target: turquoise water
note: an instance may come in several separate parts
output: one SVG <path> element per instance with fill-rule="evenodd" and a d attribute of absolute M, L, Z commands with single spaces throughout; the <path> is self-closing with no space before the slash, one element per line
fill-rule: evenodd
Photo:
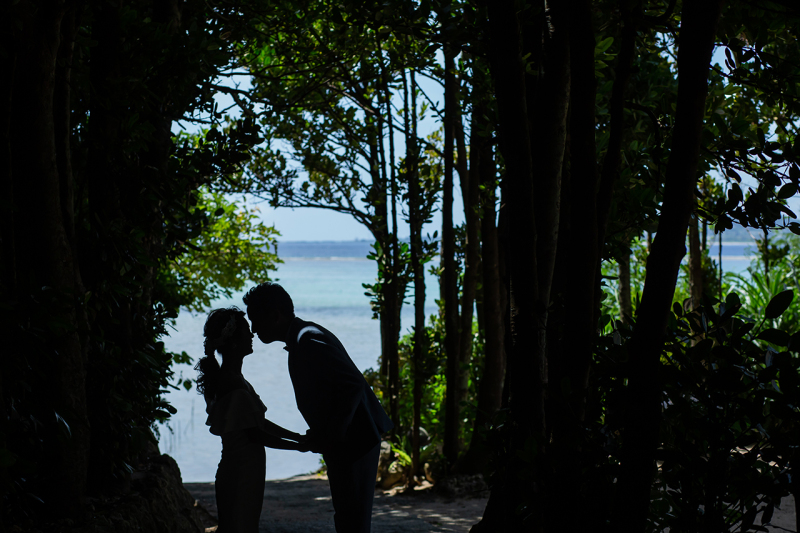
<path fill-rule="evenodd" d="M 357 367 L 361 370 L 376 366 L 380 351 L 379 322 L 373 319 L 368 299 L 361 284 L 371 282 L 377 276 L 375 263 L 364 258 L 370 245 L 359 241 L 348 243 L 284 243 L 279 246 L 279 254 L 284 261 L 274 276 L 293 298 L 297 316 L 319 323 L 334 333 L 344 344 Z M 185 482 L 212 481 L 214 477 L 221 450 L 220 439 L 207 431 L 204 399 L 193 389 L 168 392 L 167 399 L 177 410 L 168 427 L 161 426 L 160 450 L 174 457 L 179 465 Z M 302 433 L 308 428 L 296 407 L 282 344 L 263 345 L 256 338 L 253 353 L 244 360 L 243 373 L 268 407 L 267 418 L 294 431 Z M 168 350 L 178 352 L 185 351 L 196 360 L 202 356 L 202 330 L 206 315 L 181 312 L 169 337 L 164 339 Z M 267 449 L 267 479 L 279 479 L 315 470 L 319 465 L 319 456 L 308 453 Z M 438 287 L 433 276 L 427 275 L 426 314 L 435 313 Z M 215 301 L 213 307 L 242 306 L 241 293 L 231 299 Z M 413 307 L 406 305 L 401 316 L 403 329 L 413 323 Z M 194 377 L 195 373 L 190 365 L 179 365 L 175 372 L 186 377 Z"/>

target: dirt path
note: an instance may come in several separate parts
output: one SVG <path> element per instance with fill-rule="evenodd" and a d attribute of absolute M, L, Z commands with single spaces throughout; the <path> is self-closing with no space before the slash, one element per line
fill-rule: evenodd
<path fill-rule="evenodd" d="M 447 499 L 424 490 L 409 496 L 399 492 L 376 490 L 372 527 L 373 533 L 389 533 L 468 532 L 472 525 L 479 521 L 487 501 L 486 497 Z M 311 474 L 280 480 L 267 481 L 259 531 L 265 533 L 330 533 L 334 532 L 333 511 L 327 479 L 323 476 Z M 206 526 L 210 528 L 215 524 L 216 509 L 213 483 L 186 483 L 185 487 L 210 514 Z M 793 497 L 784 498 L 782 508 L 776 510 L 769 530 L 778 533 L 795 533 L 795 509 Z"/>
<path fill-rule="evenodd" d="M 479 521 L 487 501 L 486 497 L 473 498 L 445 499 L 427 491 L 406 495 L 391 491 L 384 492 L 377 489 L 375 496 L 372 525 L 374 533 L 468 532 L 471 526 Z M 266 533 L 330 533 L 334 532 L 333 511 L 327 478 L 317 475 L 304 475 L 282 480 L 267 481 L 259 531 Z M 210 514 L 216 516 L 216 509 L 213 483 L 186 483 L 185 486 L 190 492 Z M 210 516 L 207 527 L 215 523 Z"/>

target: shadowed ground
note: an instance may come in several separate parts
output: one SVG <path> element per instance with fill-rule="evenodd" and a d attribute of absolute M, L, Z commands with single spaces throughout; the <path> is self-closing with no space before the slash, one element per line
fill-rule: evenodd
<path fill-rule="evenodd" d="M 394 490 L 385 492 L 377 489 L 373 512 L 373 533 L 389 533 L 468 532 L 471 527 L 480 520 L 489 494 L 483 493 L 481 497 L 452 499 L 439 496 L 428 490 L 418 491 L 411 496 Z M 333 513 L 327 477 L 311 474 L 280 480 L 267 481 L 259 531 L 265 533 L 330 533 L 334 532 Z M 206 527 L 214 530 L 216 509 L 213 483 L 188 483 L 183 484 L 208 512 Z M 783 499 L 782 508 L 775 511 L 769 530 L 776 533 L 785 532 L 795 533 L 795 509 L 793 497 Z M 761 523 L 758 517 L 755 524 Z"/>
<path fill-rule="evenodd" d="M 444 532 L 468 532 L 471 526 L 479 521 L 485 507 L 488 493 L 482 497 L 450 499 L 435 495 L 429 491 L 417 491 L 412 495 L 376 490 L 372 526 L 373 533 L 407 532 L 411 533 Z M 327 478 L 314 474 L 293 477 L 288 479 L 267 481 L 259 531 L 273 533 L 330 533 L 334 531 L 333 512 Z M 185 487 L 211 515 L 216 516 L 216 509 L 213 483 L 185 483 Z M 207 528 L 216 523 L 212 517 L 208 517 Z"/>

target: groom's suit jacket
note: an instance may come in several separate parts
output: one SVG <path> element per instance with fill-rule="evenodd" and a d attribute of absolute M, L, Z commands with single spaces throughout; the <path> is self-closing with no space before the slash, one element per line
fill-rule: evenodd
<path fill-rule="evenodd" d="M 341 343 L 332 333 L 317 324 L 294 318 L 289 328 L 286 349 L 289 353 L 288 366 L 295 393 L 298 408 L 312 432 L 322 436 L 331 446 L 324 452 L 347 456 L 354 459 L 362 456 L 380 442 L 382 435 L 394 426 L 360 371 L 354 364 Z"/>

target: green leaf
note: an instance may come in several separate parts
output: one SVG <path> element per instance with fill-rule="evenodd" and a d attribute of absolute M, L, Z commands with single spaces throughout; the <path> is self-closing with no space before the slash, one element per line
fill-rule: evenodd
<path fill-rule="evenodd" d="M 725 87 L 723 91 L 723 94 L 728 95 L 734 94 L 740 92 L 741 88 L 737 85 L 733 83 L 728 83 Z"/>
<path fill-rule="evenodd" d="M 790 341 L 790 336 L 787 332 L 774 328 L 770 328 L 759 333 L 756 339 L 766 341 L 779 346 L 787 346 Z"/>
<path fill-rule="evenodd" d="M 782 186 L 777 195 L 778 199 L 787 199 L 792 197 L 797 191 L 797 186 L 791 183 L 789 183 Z"/>
<path fill-rule="evenodd" d="M 595 50 L 595 54 L 601 54 L 605 52 L 612 45 L 614 38 L 612 37 L 608 37 L 597 43 Z"/>
<path fill-rule="evenodd" d="M 767 306 L 765 312 L 765 317 L 768 319 L 775 319 L 779 317 L 787 310 L 793 299 L 794 294 L 793 290 L 786 290 L 780 293 L 779 293 L 773 297 Z"/>

